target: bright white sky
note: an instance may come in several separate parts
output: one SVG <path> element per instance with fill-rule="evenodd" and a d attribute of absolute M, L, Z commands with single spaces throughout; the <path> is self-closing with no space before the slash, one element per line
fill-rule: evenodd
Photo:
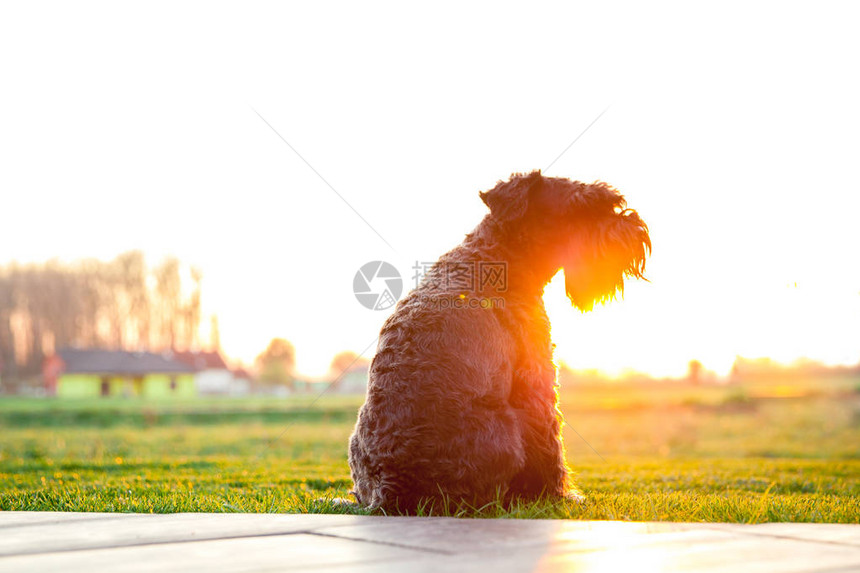
<path fill-rule="evenodd" d="M 659 375 L 681 374 L 692 357 L 723 373 L 737 354 L 790 361 L 803 356 L 836 364 L 860 361 L 860 175 L 860 82 L 856 3 L 712 3 L 710 8 L 679 4 L 535 4 L 527 9 L 485 4 L 253 3 L 18 3 L 0 7 L 0 262 L 113 256 L 140 247 L 153 263 L 168 253 L 203 268 L 206 312 L 218 313 L 226 354 L 249 362 L 276 335 L 295 342 L 300 372 L 322 375 L 336 351 L 367 349 L 390 311 L 365 310 L 352 296 L 353 273 L 368 260 L 388 260 L 408 279 L 414 261 L 433 261 L 474 227 L 486 212 L 477 194 L 513 172 L 546 167 L 607 105 L 612 107 L 546 174 L 609 182 L 623 191 L 652 229 L 651 283 L 629 286 L 625 299 L 584 315 L 570 308 L 559 280 L 546 289 L 558 358 L 576 367 L 596 367 L 615 373 L 629 367 Z M 257 116 L 255 109 L 395 248 L 390 248 Z"/>

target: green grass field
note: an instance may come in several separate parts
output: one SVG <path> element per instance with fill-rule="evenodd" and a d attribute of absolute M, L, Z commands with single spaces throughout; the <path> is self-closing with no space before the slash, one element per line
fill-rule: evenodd
<path fill-rule="evenodd" d="M 743 522 L 790 521 L 858 523 L 860 519 L 860 401 L 856 380 L 844 378 L 742 387 L 696 387 L 681 385 L 567 387 L 561 394 L 567 424 L 564 435 L 570 464 L 587 499 L 584 503 L 534 503 L 505 508 L 498 504 L 482 508 L 452 508 L 449 514 L 480 517 L 506 517 Z M 332 498 L 346 497 L 351 484 L 346 458 L 346 445 L 361 397 L 327 396 L 312 404 L 313 396 L 280 399 L 215 399 L 178 402 L 119 400 L 72 401 L 0 398 L 0 510 L 35 510 L 145 512 L 301 512 L 362 513 L 357 507 L 333 503 Z"/>

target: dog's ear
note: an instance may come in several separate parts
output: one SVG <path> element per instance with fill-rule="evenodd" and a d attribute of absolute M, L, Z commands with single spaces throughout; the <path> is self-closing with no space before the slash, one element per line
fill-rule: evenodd
<path fill-rule="evenodd" d="M 528 208 L 530 194 L 541 184 L 542 176 L 539 169 L 526 175 L 522 174 L 513 174 L 509 181 L 498 183 L 493 189 L 479 194 L 484 203 L 488 206 L 492 214 L 498 221 L 508 222 L 523 218 Z"/>

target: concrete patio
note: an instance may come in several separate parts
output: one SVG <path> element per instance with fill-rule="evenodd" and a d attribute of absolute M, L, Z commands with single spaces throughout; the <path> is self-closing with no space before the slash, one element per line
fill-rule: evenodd
<path fill-rule="evenodd" d="M 860 525 L 802 524 L 777 523 L 756 525 L 686 523 L 651 523 L 539 520 L 477 520 L 469 519 L 267 514 L 162 514 L 0 512 L 0 572 L 57 571 L 377 571 L 630 571 L 837 572 L 860 571 Z"/>

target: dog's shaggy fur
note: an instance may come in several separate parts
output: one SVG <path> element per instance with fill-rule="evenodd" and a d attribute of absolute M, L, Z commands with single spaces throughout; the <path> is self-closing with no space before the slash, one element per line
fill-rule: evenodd
<path fill-rule="evenodd" d="M 368 393 L 349 444 L 349 458 L 355 495 L 360 505 L 389 512 L 414 513 L 418 507 L 435 508 L 454 501 L 478 507 L 494 500 L 558 498 L 576 493 L 569 480 L 562 441 L 549 321 L 542 300 L 544 286 L 563 267 L 565 274 L 565 289 L 574 306 L 585 311 L 623 291 L 625 277 L 641 278 L 651 246 L 647 226 L 616 190 L 604 183 L 585 184 L 561 178 L 544 177 L 539 171 L 516 175 L 479 195 L 491 211 L 463 243 L 440 258 L 416 289 L 399 302 L 393 315 L 384 323 L 370 371 Z M 505 262 L 507 285 L 451 280 L 450 273 L 459 266 Z"/>

